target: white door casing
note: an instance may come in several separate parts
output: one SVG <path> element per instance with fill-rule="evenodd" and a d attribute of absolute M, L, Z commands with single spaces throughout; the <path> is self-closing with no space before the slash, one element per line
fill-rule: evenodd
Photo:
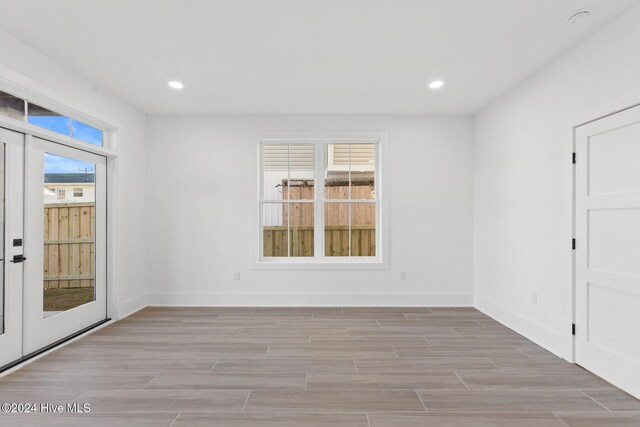
<path fill-rule="evenodd" d="M 640 399 L 640 107 L 635 107 L 576 128 L 575 231 L 576 235 L 575 270 L 575 299 L 576 319 L 575 358 L 577 363 Z"/>

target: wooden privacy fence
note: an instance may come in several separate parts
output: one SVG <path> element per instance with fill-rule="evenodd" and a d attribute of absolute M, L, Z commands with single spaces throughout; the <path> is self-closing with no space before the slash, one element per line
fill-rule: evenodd
<path fill-rule="evenodd" d="M 44 289 L 87 287 L 94 287 L 95 255 L 95 203 L 70 203 L 68 204 L 46 204 L 44 211 Z"/>
<path fill-rule="evenodd" d="M 349 212 L 348 204 L 340 201 L 349 199 L 349 186 L 329 186 L 324 189 L 325 193 L 325 199 L 335 199 L 339 202 L 325 202 L 325 223 L 330 226 L 335 225 L 345 225 L 349 223 Z M 312 225 L 314 221 L 313 203 L 283 203 L 282 208 L 282 224 L 301 225 Z M 375 203 L 360 202 L 352 204 L 351 216 L 352 224 L 367 225 L 375 224 Z M 290 191 L 292 199 L 314 201 L 314 184 L 302 186 L 287 186 L 283 184 L 283 200 L 287 201 Z M 374 189 L 373 184 L 355 185 L 351 187 L 351 200 L 371 200 Z"/>
<path fill-rule="evenodd" d="M 289 241 L 287 237 L 288 226 L 264 226 L 263 231 L 263 257 L 287 257 L 287 243 L 290 242 L 289 255 L 298 257 L 314 255 L 314 226 L 293 226 L 289 227 Z M 351 225 L 351 256 L 375 256 L 375 225 Z M 349 226 L 325 226 L 325 256 L 349 256 Z"/>

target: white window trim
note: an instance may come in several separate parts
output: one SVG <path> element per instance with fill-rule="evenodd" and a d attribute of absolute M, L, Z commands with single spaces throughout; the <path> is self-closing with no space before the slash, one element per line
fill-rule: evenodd
<path fill-rule="evenodd" d="M 255 204 L 252 215 L 252 225 L 251 264 L 253 269 L 270 269 L 285 270 L 289 269 L 318 270 L 343 269 L 389 269 L 388 245 L 389 237 L 388 204 L 384 197 L 384 192 L 387 187 L 386 176 L 386 156 L 384 151 L 387 144 L 388 136 L 386 132 L 348 132 L 339 134 L 318 132 L 290 133 L 271 133 L 256 135 L 256 163 L 253 168 L 255 181 L 257 184 L 254 196 Z M 263 237 L 262 228 L 263 184 L 262 161 L 264 144 L 315 144 L 315 161 L 314 178 L 316 182 L 324 176 L 324 144 L 336 143 L 375 143 L 377 147 L 375 168 L 376 172 L 375 189 L 377 202 L 376 217 L 376 257 L 324 257 L 324 233 L 317 233 L 314 242 L 314 257 L 262 257 Z M 307 201 L 315 203 L 314 207 L 315 229 L 324 222 L 324 191 L 315 191 L 315 199 Z M 359 200 L 343 201 L 353 203 Z"/>

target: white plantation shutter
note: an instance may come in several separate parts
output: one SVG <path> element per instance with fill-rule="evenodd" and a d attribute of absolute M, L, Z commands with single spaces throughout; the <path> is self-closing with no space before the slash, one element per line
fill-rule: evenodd
<path fill-rule="evenodd" d="M 310 144 L 291 144 L 287 145 L 264 145 L 263 164 L 264 170 L 287 170 L 289 165 L 291 170 L 313 170 L 314 166 L 314 145 Z"/>
<path fill-rule="evenodd" d="M 338 166 L 349 166 L 349 148 L 351 151 L 351 164 L 360 164 L 360 165 L 372 163 L 375 159 L 376 144 L 330 144 L 329 149 L 333 153 L 329 156 L 332 160 L 331 165 Z"/>

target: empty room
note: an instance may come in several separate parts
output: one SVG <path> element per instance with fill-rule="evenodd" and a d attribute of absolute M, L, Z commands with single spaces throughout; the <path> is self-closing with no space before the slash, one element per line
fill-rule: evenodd
<path fill-rule="evenodd" d="M 640 426 L 640 0 L 2 0 L 0 12 L 0 426 L 229 427 L 250 426 L 615 427 Z"/>

